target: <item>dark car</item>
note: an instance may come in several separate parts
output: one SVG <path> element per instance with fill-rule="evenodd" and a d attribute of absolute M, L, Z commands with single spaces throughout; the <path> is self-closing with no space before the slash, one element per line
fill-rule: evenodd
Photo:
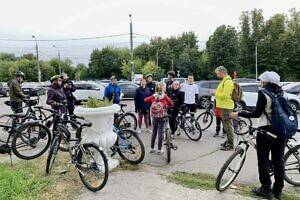
<path fill-rule="evenodd" d="M 212 95 L 211 96 L 210 91 L 216 89 L 218 85 L 221 82 L 218 80 L 208 80 L 204 81 L 199 81 L 194 83 L 198 86 L 199 92 L 199 94 L 197 102 L 198 107 L 203 108 L 208 108 L 209 105 L 210 107 L 210 103 Z"/>
<path fill-rule="evenodd" d="M 22 85 L 22 90 L 25 95 L 34 96 L 44 95 L 46 92 L 45 88 L 43 88 L 41 84 L 36 82 L 24 82 Z"/>
<path fill-rule="evenodd" d="M 300 96 L 300 84 L 299 82 L 297 83 L 291 83 L 284 86 L 282 88 L 285 92 L 293 94 L 298 95 Z"/>
<path fill-rule="evenodd" d="M 2 95 L 6 97 L 9 96 L 8 88 L 7 83 L 2 82 L 1 84 L 0 82 L 0 95 Z"/>
<path fill-rule="evenodd" d="M 130 82 L 119 82 L 118 85 L 119 85 L 124 96 L 121 98 L 126 99 L 132 99 L 134 98 L 136 89 L 139 87 L 137 84 Z"/>

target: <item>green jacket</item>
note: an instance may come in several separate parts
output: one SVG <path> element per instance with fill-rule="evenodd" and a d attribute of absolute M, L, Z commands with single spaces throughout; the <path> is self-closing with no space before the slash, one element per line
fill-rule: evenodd
<path fill-rule="evenodd" d="M 234 103 L 231 97 L 234 87 L 233 81 L 229 75 L 228 75 L 223 78 L 223 79 L 219 84 L 216 91 L 215 95 L 216 99 L 216 107 L 226 109 L 233 109 L 234 107 Z"/>
<path fill-rule="evenodd" d="M 9 91 L 10 101 L 15 102 L 22 102 L 23 100 L 26 96 L 27 95 L 24 95 L 21 89 L 21 84 L 15 79 L 14 79 L 8 84 L 9 88 Z"/>

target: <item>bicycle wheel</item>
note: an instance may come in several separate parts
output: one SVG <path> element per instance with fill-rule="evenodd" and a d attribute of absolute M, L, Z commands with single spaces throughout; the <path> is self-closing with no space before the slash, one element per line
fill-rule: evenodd
<path fill-rule="evenodd" d="M 56 157 L 56 153 L 57 154 L 60 142 L 60 138 L 59 136 L 55 136 L 52 143 L 50 147 L 49 153 L 47 158 L 46 169 L 46 173 L 49 174 L 51 170 Z"/>
<path fill-rule="evenodd" d="M 197 120 L 201 127 L 201 130 L 204 131 L 208 129 L 211 125 L 213 121 L 213 114 L 209 112 L 203 112 L 205 113 L 201 113 L 197 118 Z"/>
<path fill-rule="evenodd" d="M 76 139 L 76 133 L 79 128 L 79 125 L 75 122 L 71 120 L 64 120 L 62 124 L 62 126 L 60 126 L 59 131 L 61 131 L 61 133 L 66 139 L 66 141 L 69 141 L 71 139 Z M 68 148 L 66 143 L 65 140 L 62 140 L 60 144 L 59 149 L 63 151 L 68 151 Z"/>
<path fill-rule="evenodd" d="M 48 148 L 50 144 L 51 140 L 51 135 L 49 129 L 45 126 L 39 123 L 35 123 L 27 122 L 19 127 L 17 130 L 17 134 L 14 137 L 12 141 L 12 145 L 13 153 L 18 157 L 22 159 L 28 160 L 36 158 L 43 154 Z"/>
<path fill-rule="evenodd" d="M 137 120 L 136 116 L 132 113 L 125 113 L 121 115 L 119 119 L 119 128 L 122 129 L 132 129 L 136 130 L 137 128 Z"/>
<path fill-rule="evenodd" d="M 198 122 L 198 121 L 194 119 L 194 118 L 190 116 L 186 116 L 184 119 L 184 129 L 183 129 L 185 133 L 192 141 L 196 141 L 200 140 L 200 139 L 202 135 L 201 127 Z"/>
<path fill-rule="evenodd" d="M 164 143 L 166 150 L 167 160 L 166 158 L 168 164 L 169 162 L 170 164 L 171 158 L 171 139 L 170 137 L 171 131 L 168 127 L 166 130 L 165 128 L 164 139 Z"/>
<path fill-rule="evenodd" d="M 120 132 L 117 140 L 115 146 L 117 147 L 117 151 L 121 158 L 127 161 L 131 164 L 136 164 L 140 163 L 144 159 L 145 153 L 145 149 L 143 144 L 141 140 L 136 133 L 132 130 L 124 129 L 126 130 L 120 130 Z"/>
<path fill-rule="evenodd" d="M 243 135 L 249 133 L 250 129 L 249 131 L 249 126 L 252 126 L 252 120 L 249 118 L 245 118 L 239 117 L 238 119 L 233 121 L 234 131 L 235 134 L 239 135 Z"/>
<path fill-rule="evenodd" d="M 102 189 L 105 185 L 108 179 L 108 175 L 109 171 L 107 160 L 105 155 L 99 148 L 99 147 L 94 144 L 85 144 L 81 146 L 77 156 L 77 162 L 76 164 L 80 178 L 82 182 L 89 190 L 94 191 L 98 191 Z"/>
<path fill-rule="evenodd" d="M 226 190 L 231 184 L 235 179 L 239 173 L 244 163 L 246 156 L 246 152 L 244 149 L 240 148 L 237 149 L 227 160 L 224 164 L 219 172 L 217 177 L 216 180 L 216 189 L 221 192 Z"/>
<path fill-rule="evenodd" d="M 300 186 L 300 145 L 298 145 L 293 148 L 289 150 L 288 151 L 285 155 L 284 158 L 285 172 L 284 177 L 285 181 L 295 186 Z"/>

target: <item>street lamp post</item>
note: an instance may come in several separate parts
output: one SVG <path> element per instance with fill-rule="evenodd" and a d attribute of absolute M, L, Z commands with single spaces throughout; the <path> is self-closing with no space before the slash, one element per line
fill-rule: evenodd
<path fill-rule="evenodd" d="M 131 81 L 135 80 L 134 79 L 134 68 L 133 53 L 133 37 L 132 33 L 133 35 L 132 21 L 131 14 L 129 14 L 130 20 L 130 56 L 131 72 Z"/>
<path fill-rule="evenodd" d="M 260 39 L 257 43 L 256 41 L 255 48 L 255 68 L 256 74 L 255 72 L 256 76 L 256 82 L 258 78 L 258 57 L 257 59 L 258 55 L 258 50 L 257 49 L 259 42 L 264 41 L 264 39 Z"/>
<path fill-rule="evenodd" d="M 40 84 L 41 80 L 41 72 L 39 62 L 39 58 L 38 45 L 36 37 L 33 35 L 32 34 L 32 38 L 34 38 L 36 43 L 36 58 L 37 62 L 38 76 L 38 81 Z"/>
<path fill-rule="evenodd" d="M 55 48 L 57 48 L 58 52 L 58 62 L 59 70 L 59 74 L 63 73 L 61 71 L 60 58 L 60 49 L 55 45 L 51 45 Z"/>

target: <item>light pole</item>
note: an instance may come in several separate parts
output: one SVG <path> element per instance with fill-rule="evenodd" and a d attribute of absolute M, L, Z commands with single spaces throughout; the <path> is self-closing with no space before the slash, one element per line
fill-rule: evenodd
<path fill-rule="evenodd" d="M 258 55 L 258 50 L 257 49 L 259 42 L 263 41 L 265 39 L 260 39 L 257 43 L 256 41 L 255 48 L 255 64 L 256 78 L 256 82 L 258 78 L 258 57 L 257 59 Z"/>
<path fill-rule="evenodd" d="M 58 51 L 58 62 L 59 70 L 59 74 L 63 73 L 61 71 L 60 58 L 60 50 L 56 45 L 52 45 L 52 47 L 56 48 Z"/>
<path fill-rule="evenodd" d="M 37 62 L 38 76 L 38 81 L 40 84 L 41 80 L 41 72 L 39 62 L 39 58 L 38 45 L 36 37 L 33 35 L 32 34 L 32 38 L 34 38 L 36 43 L 36 58 Z"/>
<path fill-rule="evenodd" d="M 131 14 L 129 14 L 130 22 L 130 56 L 131 72 L 131 81 L 135 80 L 134 79 L 134 68 L 133 53 L 133 38 L 132 33 L 133 35 L 132 21 Z"/>

